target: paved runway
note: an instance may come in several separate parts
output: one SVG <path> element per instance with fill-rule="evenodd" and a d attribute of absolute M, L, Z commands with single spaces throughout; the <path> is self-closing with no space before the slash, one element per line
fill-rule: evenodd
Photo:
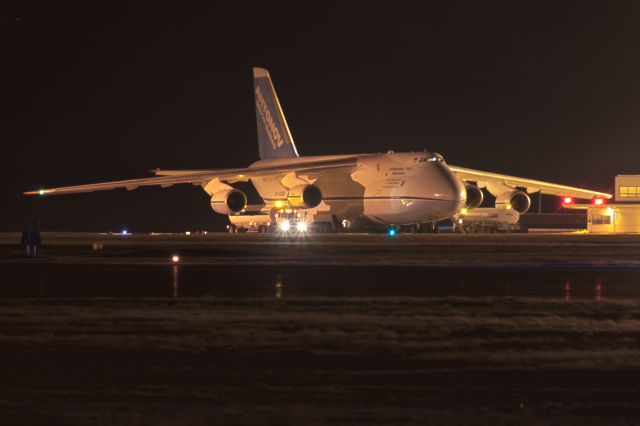
<path fill-rule="evenodd" d="M 402 235 L 395 239 L 384 235 L 327 235 L 296 237 L 272 235 L 185 235 L 128 236 L 85 234 L 43 234 L 43 257 L 25 260 L 17 246 L 18 234 L 1 234 L 0 239 L 0 401 L 0 419 L 11 425 L 42 424 L 239 424 L 383 425 L 454 424 L 560 424 L 601 425 L 635 421 L 640 415 L 640 236 L 540 235 Z M 176 253 L 182 257 L 177 265 L 169 259 Z"/>
<path fill-rule="evenodd" d="M 24 260 L 17 245 L 19 234 L 0 234 L 0 263 L 21 263 L 104 264 L 166 264 L 173 253 L 180 253 L 184 264 L 239 265 L 373 265 L 439 267 L 556 267 L 563 268 L 606 267 L 630 269 L 640 267 L 640 235 L 530 234 L 480 234 L 472 235 L 450 234 L 403 234 L 393 238 L 383 234 L 307 234 L 303 235 L 211 233 L 207 235 L 117 235 L 54 233 L 43 233 L 43 257 L 33 260 Z"/>

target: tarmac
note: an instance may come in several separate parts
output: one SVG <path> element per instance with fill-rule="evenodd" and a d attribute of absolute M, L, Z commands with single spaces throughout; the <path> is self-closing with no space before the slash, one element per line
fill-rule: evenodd
<path fill-rule="evenodd" d="M 0 422 L 13 425 L 54 424 L 135 425 L 148 424 L 323 425 L 516 424 L 634 424 L 640 415 L 640 314 L 640 235 L 599 236 L 579 234 L 454 235 L 448 234 L 358 235 L 123 235 L 44 233 L 41 257 L 26 259 L 18 246 L 20 234 L 0 234 Z"/>
<path fill-rule="evenodd" d="M 473 267 L 572 268 L 610 268 L 633 269 L 640 268 L 640 235 L 592 235 L 580 233 L 518 234 L 401 234 L 394 237 L 383 234 L 232 234 L 221 233 L 195 234 L 132 234 L 128 235 L 87 233 L 42 233 L 43 244 L 42 255 L 36 259 L 26 259 L 18 248 L 19 233 L 0 233 L 0 263 L 115 264 L 166 264 L 175 253 L 181 254 L 181 263 L 208 265 L 374 265 L 466 268 Z"/>

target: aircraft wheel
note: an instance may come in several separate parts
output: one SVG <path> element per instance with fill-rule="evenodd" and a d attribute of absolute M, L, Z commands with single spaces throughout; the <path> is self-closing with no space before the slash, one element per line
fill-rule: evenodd
<path fill-rule="evenodd" d="M 437 228 L 435 223 L 431 222 L 432 223 L 426 223 L 421 225 L 420 228 L 419 232 L 424 233 L 435 233 L 437 232 Z"/>

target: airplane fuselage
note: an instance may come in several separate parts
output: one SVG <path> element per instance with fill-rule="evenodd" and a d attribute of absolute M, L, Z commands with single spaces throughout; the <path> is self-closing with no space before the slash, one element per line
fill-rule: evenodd
<path fill-rule="evenodd" d="M 302 164 L 330 160 L 357 158 L 357 166 L 351 172 L 339 171 L 330 171 L 314 176 L 313 174 L 278 177 L 259 177 L 251 180 L 260 195 L 268 206 L 287 197 L 287 188 L 295 184 L 295 179 L 313 184 L 321 190 L 323 201 L 318 210 L 327 212 L 341 220 L 347 220 L 354 223 L 365 222 L 383 225 L 399 225 L 431 222 L 450 218 L 459 212 L 465 203 L 466 195 L 464 185 L 447 166 L 438 154 L 423 152 L 365 154 L 359 155 L 300 157 L 295 158 L 260 160 L 249 167 L 263 167 L 290 164 Z"/>

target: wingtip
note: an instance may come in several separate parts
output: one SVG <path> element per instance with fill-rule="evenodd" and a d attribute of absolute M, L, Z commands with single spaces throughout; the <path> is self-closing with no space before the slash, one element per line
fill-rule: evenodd
<path fill-rule="evenodd" d="M 28 196 L 43 196 L 56 191 L 52 189 L 47 190 L 43 189 L 40 189 L 38 190 L 23 192 L 23 195 Z"/>

